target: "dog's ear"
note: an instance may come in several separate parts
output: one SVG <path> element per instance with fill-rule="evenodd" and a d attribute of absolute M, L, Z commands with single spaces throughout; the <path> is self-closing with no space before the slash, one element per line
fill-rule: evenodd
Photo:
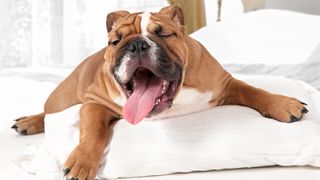
<path fill-rule="evenodd" d="M 159 13 L 164 15 L 169 16 L 169 18 L 173 20 L 176 24 L 180 26 L 184 26 L 185 25 L 184 20 L 184 18 L 182 10 L 179 6 L 175 5 L 171 6 L 169 6 L 162 8 L 159 12 Z"/>
<path fill-rule="evenodd" d="M 114 26 L 120 19 L 129 14 L 129 12 L 127 11 L 115 11 L 110 13 L 107 15 L 106 26 L 107 24 L 107 29 L 108 33 L 112 30 Z"/>

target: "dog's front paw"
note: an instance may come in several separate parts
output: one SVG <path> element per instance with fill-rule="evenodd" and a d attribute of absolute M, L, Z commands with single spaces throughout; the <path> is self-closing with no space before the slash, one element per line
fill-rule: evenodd
<path fill-rule="evenodd" d="M 307 104 L 298 100 L 294 98 L 285 96 L 277 95 L 273 95 L 270 101 L 266 111 L 261 113 L 266 117 L 269 117 L 277 120 L 283 122 L 295 122 L 301 119 L 302 119 L 303 115 L 308 112 L 307 108 L 305 107 Z"/>
<path fill-rule="evenodd" d="M 64 168 L 63 171 L 68 180 L 93 180 L 96 175 L 102 155 L 99 155 L 102 153 L 97 153 L 94 147 L 85 146 L 81 144 L 79 144 L 72 152 L 64 164 Z"/>
<path fill-rule="evenodd" d="M 44 117 L 45 117 L 44 113 L 41 113 L 41 114 L 25 117 L 23 117 L 16 119 L 14 124 L 11 128 L 18 132 L 19 134 L 24 135 L 30 135 L 39 133 L 44 132 Z"/>

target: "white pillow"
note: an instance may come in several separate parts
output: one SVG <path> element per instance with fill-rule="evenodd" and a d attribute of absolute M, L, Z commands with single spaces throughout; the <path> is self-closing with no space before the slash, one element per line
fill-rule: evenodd
<path fill-rule="evenodd" d="M 207 26 L 192 34 L 191 36 L 200 41 L 213 55 L 220 63 L 225 64 L 298 64 L 303 62 L 307 59 L 314 48 L 319 43 L 320 37 L 320 16 L 311 15 L 295 12 L 280 10 L 259 10 L 244 14 L 240 16 L 232 21 L 224 21 Z"/>
<path fill-rule="evenodd" d="M 236 168 L 280 165 L 284 166 L 305 165 L 320 167 L 320 116 L 319 107 L 320 93 L 308 85 L 299 81 L 276 77 L 251 77 L 245 76 L 240 78 L 252 84 L 270 91 L 296 97 L 308 104 L 309 113 L 304 116 L 303 120 L 293 123 L 283 123 L 263 117 L 258 113 L 250 108 L 238 106 L 221 106 L 200 112 L 168 119 L 150 120 L 144 120 L 134 127 L 122 119 L 114 125 L 112 138 L 110 145 L 106 150 L 106 158 L 102 161 L 98 177 L 105 177 L 110 178 L 143 176 L 167 174 L 178 172 L 184 172 L 214 170 Z M 27 167 L 27 171 L 36 175 L 39 179 L 47 177 L 60 178 L 62 165 L 68 155 L 78 142 L 79 133 L 78 126 L 79 119 L 78 112 L 80 106 L 75 106 L 63 112 L 47 116 L 45 121 L 46 125 L 46 133 L 44 142 Z"/>

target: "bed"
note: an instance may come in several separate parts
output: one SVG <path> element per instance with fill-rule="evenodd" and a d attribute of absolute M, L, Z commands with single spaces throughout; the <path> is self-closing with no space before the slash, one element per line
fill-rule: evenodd
<path fill-rule="evenodd" d="M 204 28 L 191 35 L 204 44 L 226 69 L 233 73 L 247 74 L 249 78 L 267 74 L 298 79 L 310 84 L 320 90 L 320 45 L 320 17 L 316 16 L 293 12 L 277 10 L 261 10 L 245 14 L 235 21 L 218 23 Z M 0 116 L 1 121 L 0 128 L 1 155 L 0 164 L 0 177 L 8 179 L 28 179 L 23 169 L 28 165 L 20 162 L 28 162 L 32 156 L 27 155 L 34 153 L 36 148 L 42 143 L 44 138 L 43 134 L 25 137 L 20 136 L 11 130 L 12 120 L 20 116 L 40 112 L 47 96 L 63 78 L 72 70 L 64 69 L 58 71 L 53 69 L 1 69 L 0 74 L 0 106 L 2 110 Z M 182 173 L 176 173 L 169 175 L 129 178 L 150 180 L 163 179 L 222 179 L 226 180 L 243 179 L 288 179 L 292 180 L 304 178 L 310 180 L 318 180 L 320 176 L 319 168 L 307 166 L 296 167 L 285 167 L 274 166 L 270 167 L 247 168 L 213 171 Z"/>

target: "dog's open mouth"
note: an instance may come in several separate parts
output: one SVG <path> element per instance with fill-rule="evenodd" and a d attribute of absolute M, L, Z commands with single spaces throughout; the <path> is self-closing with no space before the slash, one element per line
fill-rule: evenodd
<path fill-rule="evenodd" d="M 144 118 L 153 114 L 156 114 L 170 107 L 176 93 L 179 82 L 179 80 L 168 81 L 157 76 L 149 70 L 140 66 L 134 73 L 131 78 L 128 82 L 122 85 L 123 90 L 128 99 L 126 103 L 123 108 L 123 115 L 126 120 L 132 124 L 136 124 L 140 122 Z"/>

